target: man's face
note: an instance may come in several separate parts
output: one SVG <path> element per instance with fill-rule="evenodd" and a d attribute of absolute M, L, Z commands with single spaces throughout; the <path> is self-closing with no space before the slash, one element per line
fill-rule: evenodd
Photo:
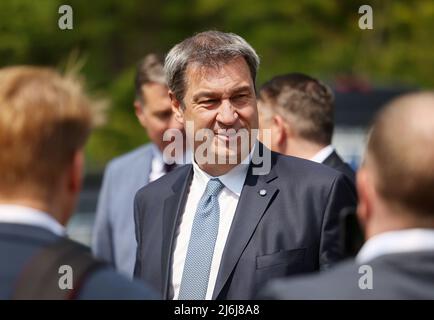
<path fill-rule="evenodd" d="M 184 99 L 184 110 L 180 107 L 175 107 L 179 114 L 182 122 L 190 121 L 194 123 L 195 135 L 201 129 L 210 129 L 215 134 L 209 148 L 215 156 L 224 158 L 236 156 L 239 163 L 242 153 L 242 148 L 239 144 L 241 139 L 225 134 L 229 128 L 238 132 L 241 128 L 245 130 L 251 139 L 251 129 L 258 129 L 258 118 L 255 91 L 249 68 L 244 59 L 239 57 L 217 67 L 204 67 L 193 63 L 188 66 L 185 74 L 187 87 Z M 202 141 L 194 141 L 194 151 L 204 142 Z M 249 151 L 251 150 L 251 142 L 247 141 L 243 146 Z M 236 138 L 236 148 L 229 148 Z"/>
<path fill-rule="evenodd" d="M 166 130 L 175 129 L 181 130 L 183 128 L 181 124 L 174 119 L 173 113 L 171 107 L 171 101 L 168 92 L 167 86 L 159 83 L 146 83 L 142 88 L 143 99 L 145 102 L 145 106 L 136 106 L 136 114 L 142 126 L 146 128 L 149 137 L 152 142 L 157 145 L 161 152 L 171 141 L 163 141 L 163 135 Z"/>

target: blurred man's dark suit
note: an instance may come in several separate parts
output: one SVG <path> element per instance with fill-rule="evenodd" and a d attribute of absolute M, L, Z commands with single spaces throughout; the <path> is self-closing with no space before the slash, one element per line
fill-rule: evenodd
<path fill-rule="evenodd" d="M 362 290 L 359 286 L 360 278 L 366 273 L 363 268 L 359 270 L 361 265 L 353 260 L 345 262 L 326 272 L 310 277 L 297 277 L 292 279 L 273 281 L 258 298 L 287 300 L 291 299 L 318 299 L 323 300 L 334 299 L 357 299 L 430 299 L 434 299 L 434 251 L 420 251 L 416 252 L 400 253 L 383 255 L 363 264 L 372 267 L 372 289 L 366 288 Z"/>
<path fill-rule="evenodd" d="M 354 184 L 355 180 L 355 173 L 351 167 L 346 163 L 343 160 L 336 152 L 337 151 L 333 151 L 322 163 L 331 167 L 338 171 L 344 173 Z"/>
<path fill-rule="evenodd" d="M 213 299 L 252 299 L 264 283 L 270 279 L 327 268 L 341 258 L 338 229 L 338 215 L 342 208 L 355 206 L 355 191 L 353 185 L 343 174 L 313 162 L 271 152 L 271 171 L 264 175 L 253 175 L 251 163 L 241 194 L 225 246 L 213 293 Z M 193 174 L 192 164 L 181 167 L 138 191 L 135 201 L 135 213 L 136 235 L 138 243 L 135 276 L 150 284 L 165 299 L 172 299 L 171 272 L 172 257 L 178 228 Z"/>
<path fill-rule="evenodd" d="M 62 238 L 50 231 L 43 228 L 24 224 L 0 223 L 0 300 L 10 299 L 24 269 L 36 254 L 41 250 L 53 244 Z M 155 297 L 150 290 L 146 288 L 140 283 L 133 283 L 121 276 L 115 273 L 113 269 L 106 267 L 101 267 L 84 278 L 84 282 L 79 291 L 78 299 L 147 299 Z"/>

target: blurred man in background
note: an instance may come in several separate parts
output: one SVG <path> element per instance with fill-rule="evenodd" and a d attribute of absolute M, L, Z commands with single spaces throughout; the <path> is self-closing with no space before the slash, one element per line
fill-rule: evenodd
<path fill-rule="evenodd" d="M 95 224 L 93 232 L 92 248 L 94 253 L 97 257 L 113 264 L 117 270 L 128 276 L 132 277 L 135 262 L 136 244 L 134 233 L 133 205 L 135 193 L 144 185 L 159 178 L 174 168 L 174 164 L 168 165 L 163 158 L 163 150 L 171 141 L 163 141 L 163 136 L 166 131 L 172 129 L 182 129 L 182 127 L 173 117 L 169 95 L 164 73 L 162 58 L 154 54 L 149 54 L 138 65 L 135 81 L 136 96 L 134 103 L 135 113 L 140 123 L 146 130 L 151 142 L 113 160 L 108 165 L 105 172 L 98 202 Z"/>
<path fill-rule="evenodd" d="M 358 216 L 363 227 L 367 241 L 362 248 L 355 260 L 344 263 L 324 274 L 289 280 L 278 280 L 270 284 L 263 297 L 279 299 L 434 299 L 434 147 L 434 92 L 409 94 L 394 100 L 377 116 L 370 133 L 365 158 L 357 175 L 357 187 L 359 199 Z"/>
<path fill-rule="evenodd" d="M 309 76 L 299 73 L 290 73 L 283 75 L 277 76 L 264 84 L 260 89 L 258 102 L 259 106 L 260 125 L 261 129 L 271 129 L 271 150 L 281 153 L 310 160 L 327 165 L 345 174 L 354 182 L 355 178 L 354 171 L 344 162 L 331 145 L 334 127 L 334 97 L 331 89 L 320 81 Z"/>
<path fill-rule="evenodd" d="M 0 70 L 0 276 L 0 299 L 121 299 L 150 298 L 150 292 L 138 283 L 132 283 L 92 257 L 88 249 L 66 238 L 65 226 L 73 212 L 76 200 L 81 188 L 84 156 L 83 148 L 91 129 L 93 118 L 90 100 L 84 95 L 80 83 L 70 76 L 63 77 L 51 69 L 32 67 L 8 67 Z"/>

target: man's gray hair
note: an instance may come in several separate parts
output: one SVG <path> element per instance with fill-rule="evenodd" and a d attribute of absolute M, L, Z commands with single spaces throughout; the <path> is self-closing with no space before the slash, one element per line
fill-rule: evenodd
<path fill-rule="evenodd" d="M 150 53 L 143 58 L 139 63 L 137 67 L 135 79 L 135 83 L 136 101 L 139 101 L 143 106 L 145 103 L 144 98 L 142 90 L 143 85 L 150 83 L 157 83 L 161 84 L 166 85 L 165 74 L 163 68 L 164 61 L 163 56 L 154 53 Z"/>
<path fill-rule="evenodd" d="M 173 92 L 178 101 L 182 103 L 186 89 L 186 84 L 185 73 L 189 63 L 197 63 L 202 66 L 209 67 L 219 67 L 220 65 L 238 57 L 243 57 L 249 68 L 254 85 L 260 61 L 258 56 L 253 48 L 241 37 L 232 33 L 226 33 L 218 31 L 206 31 L 195 35 L 186 39 L 174 46 L 166 56 L 164 68 L 169 89 Z"/>

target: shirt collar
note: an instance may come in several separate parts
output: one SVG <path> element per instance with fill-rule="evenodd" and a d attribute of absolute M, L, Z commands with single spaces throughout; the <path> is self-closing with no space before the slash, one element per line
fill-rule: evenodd
<path fill-rule="evenodd" d="M 162 170 L 164 166 L 165 162 L 163 154 L 159 149 L 154 143 L 151 144 L 153 159 L 153 163 L 154 161 L 157 166 L 158 164 L 158 168 Z M 187 148 L 187 150 L 182 154 L 178 157 L 174 159 L 176 164 L 179 165 L 187 164 L 191 163 L 192 152 Z"/>
<path fill-rule="evenodd" d="M 160 152 L 159 148 L 154 144 L 151 145 L 152 151 L 152 159 L 153 163 L 158 164 L 159 167 L 163 168 L 164 163 L 163 162 L 163 155 L 161 151 Z"/>
<path fill-rule="evenodd" d="M 382 255 L 397 253 L 413 252 L 417 251 L 434 250 L 434 229 L 423 229 L 414 228 L 416 229 L 411 229 L 392 231 L 382 233 L 371 238 L 363 245 L 356 258 L 357 263 L 364 263 Z"/>
<path fill-rule="evenodd" d="M 10 223 L 23 224 L 30 225 L 43 228 L 52 232 L 59 236 L 66 236 L 66 229 L 55 219 L 50 215 L 46 213 L 36 209 L 24 206 L 16 205 L 0 205 L 0 223 Z"/>
<path fill-rule="evenodd" d="M 257 143 L 255 143 L 249 155 L 239 164 L 223 175 L 216 177 L 211 176 L 200 168 L 196 162 L 192 160 L 194 173 L 195 178 L 197 178 L 199 183 L 206 186 L 209 180 L 213 178 L 218 178 L 224 185 L 228 189 L 239 197 L 241 193 L 248 170 L 253 153 Z"/>
<path fill-rule="evenodd" d="M 332 145 L 328 145 L 322 149 L 311 158 L 310 160 L 318 163 L 322 163 L 333 153 L 334 149 Z"/>

